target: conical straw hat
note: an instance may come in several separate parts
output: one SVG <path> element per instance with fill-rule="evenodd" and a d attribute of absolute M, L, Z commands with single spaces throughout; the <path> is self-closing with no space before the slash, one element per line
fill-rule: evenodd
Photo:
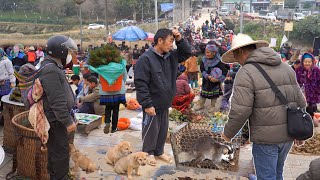
<path fill-rule="evenodd" d="M 234 56 L 233 51 L 242 47 L 254 44 L 258 47 L 256 48 L 264 47 L 268 47 L 269 45 L 270 44 L 266 41 L 261 40 L 255 41 L 248 35 L 239 33 L 241 34 L 239 34 L 233 38 L 231 46 L 231 49 L 226 52 L 222 57 L 222 61 L 225 63 L 233 63 L 238 61 L 234 58 Z"/>

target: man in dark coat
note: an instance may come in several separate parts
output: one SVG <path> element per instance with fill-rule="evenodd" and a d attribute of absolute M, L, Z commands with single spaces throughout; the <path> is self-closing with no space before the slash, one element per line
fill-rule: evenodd
<path fill-rule="evenodd" d="M 72 116 L 71 111 L 72 108 L 75 104 L 75 100 L 74 95 L 62 69 L 71 59 L 67 57 L 69 52 L 75 55 L 77 47 L 74 41 L 70 38 L 60 35 L 51 37 L 48 41 L 46 47 L 48 55 L 41 64 L 42 69 L 38 77 L 42 85 L 44 92 L 42 97 L 43 101 L 43 108 L 50 125 L 49 138 L 47 143 L 48 151 L 48 172 L 50 176 L 50 180 L 68 180 L 67 176 L 69 171 L 69 140 L 73 141 L 71 134 L 75 131 L 76 125 Z"/>
<path fill-rule="evenodd" d="M 155 35 L 154 39 L 155 43 L 154 47 L 152 47 L 140 57 L 135 67 L 135 73 L 134 80 L 137 93 L 137 101 L 141 104 L 144 111 L 142 139 L 143 139 L 143 151 L 149 153 L 149 159 L 148 163 L 151 165 L 156 165 L 155 156 L 167 162 L 171 163 L 172 161 L 170 157 L 164 154 L 164 146 L 168 130 L 168 110 L 176 93 L 176 80 L 178 63 L 183 62 L 191 56 L 191 48 L 187 41 L 182 39 L 180 32 L 178 30 L 160 29 Z M 177 50 L 172 50 L 174 40 L 176 42 Z"/>

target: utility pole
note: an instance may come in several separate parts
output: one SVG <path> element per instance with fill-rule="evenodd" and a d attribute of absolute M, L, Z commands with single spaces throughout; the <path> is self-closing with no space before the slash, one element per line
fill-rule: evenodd
<path fill-rule="evenodd" d="M 109 32 L 108 20 L 107 19 L 108 15 L 107 11 L 108 13 L 108 0 L 105 0 L 105 18 L 106 32 L 106 38 L 108 36 Z"/>
<path fill-rule="evenodd" d="M 185 18 L 185 1 L 183 0 L 181 1 L 182 5 L 182 17 L 181 21 L 184 22 Z"/>
<path fill-rule="evenodd" d="M 142 22 L 144 19 L 144 0 L 142 0 Z"/>
<path fill-rule="evenodd" d="M 250 0 L 250 13 L 252 13 L 252 1 L 254 0 Z"/>
<path fill-rule="evenodd" d="M 79 6 L 79 12 L 80 26 L 80 46 L 81 50 L 83 49 L 82 44 L 83 46 L 83 38 L 82 23 L 82 11 L 81 4 L 85 2 L 87 0 L 74 0 Z"/>
<path fill-rule="evenodd" d="M 241 0 L 240 5 L 240 33 L 243 33 L 243 0 Z"/>
<path fill-rule="evenodd" d="M 157 0 L 155 0 L 155 18 L 156 28 L 157 32 L 159 28 L 158 19 L 158 11 L 157 13 L 158 8 L 157 4 Z"/>

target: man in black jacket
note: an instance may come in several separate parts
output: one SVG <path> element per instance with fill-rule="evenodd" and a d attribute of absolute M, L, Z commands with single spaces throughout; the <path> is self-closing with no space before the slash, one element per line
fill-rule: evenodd
<path fill-rule="evenodd" d="M 142 140 L 143 140 L 143 151 L 149 153 L 149 159 L 148 163 L 151 165 L 156 165 L 155 156 L 167 162 L 172 163 L 172 161 L 170 157 L 164 154 L 164 146 L 168 130 L 168 108 L 171 106 L 173 98 L 176 93 L 176 80 L 178 63 L 183 62 L 191 56 L 191 48 L 187 41 L 182 39 L 181 35 L 178 30 L 160 29 L 155 35 L 154 39 L 155 43 L 154 47 L 152 47 L 140 57 L 135 67 L 135 73 L 134 80 L 137 93 L 137 99 L 144 109 Z M 174 40 L 176 42 L 177 50 L 172 50 Z"/>
<path fill-rule="evenodd" d="M 50 124 L 49 137 L 47 145 L 48 149 L 48 172 L 50 176 L 50 180 L 68 180 L 67 176 L 69 171 L 69 142 L 68 142 L 71 132 L 75 132 L 76 125 L 70 112 L 71 108 L 75 105 L 75 100 L 74 95 L 62 69 L 64 65 L 68 64 L 71 58 L 67 58 L 70 51 L 76 51 L 77 47 L 74 41 L 70 38 L 60 35 L 51 37 L 48 41 L 46 47 L 48 55 L 41 64 L 42 69 L 39 74 L 39 78 L 43 88 L 44 92 L 42 99 L 43 99 L 43 106 L 45 114 Z"/>

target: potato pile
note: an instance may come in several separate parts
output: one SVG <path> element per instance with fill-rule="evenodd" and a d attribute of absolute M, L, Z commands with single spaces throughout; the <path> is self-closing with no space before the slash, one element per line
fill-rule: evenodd
<path fill-rule="evenodd" d="M 305 154 L 316 155 L 320 155 L 320 134 L 315 134 L 312 138 L 306 141 L 304 145 L 297 147 L 298 146 L 293 146 L 291 153 L 298 154 Z"/>

